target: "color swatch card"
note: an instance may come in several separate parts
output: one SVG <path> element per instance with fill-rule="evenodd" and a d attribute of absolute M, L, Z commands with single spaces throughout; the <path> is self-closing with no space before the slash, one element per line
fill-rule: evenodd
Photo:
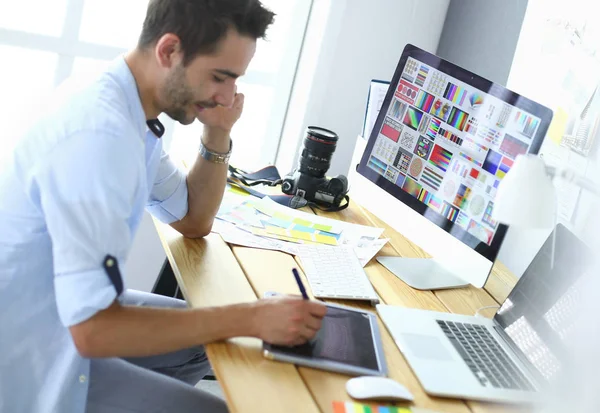
<path fill-rule="evenodd" d="M 362 404 L 350 402 L 342 402 L 338 401 L 333 403 L 333 408 L 334 413 L 412 413 L 411 409 L 402 407 L 386 406 L 380 406 L 373 404 Z"/>

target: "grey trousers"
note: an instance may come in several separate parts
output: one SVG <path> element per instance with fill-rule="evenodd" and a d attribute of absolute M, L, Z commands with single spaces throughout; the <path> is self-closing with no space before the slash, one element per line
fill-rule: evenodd
<path fill-rule="evenodd" d="M 181 413 L 213 413 L 228 412 L 227 407 L 222 399 L 194 387 L 197 382 L 211 369 L 203 347 L 192 348 L 158 356 L 123 359 L 119 358 L 91 359 L 90 379 L 86 410 L 86 413 L 135 413 L 139 412 L 152 413 L 176 412 Z M 120 298 L 121 303 L 127 305 L 180 308 L 187 306 L 184 301 L 158 295 L 128 290 Z"/>

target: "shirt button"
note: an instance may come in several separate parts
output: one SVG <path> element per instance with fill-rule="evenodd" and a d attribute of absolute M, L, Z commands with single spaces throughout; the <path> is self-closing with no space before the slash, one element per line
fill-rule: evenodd
<path fill-rule="evenodd" d="M 79 378 L 80 383 L 85 383 L 86 381 L 86 376 L 84 375 L 80 375 Z"/>

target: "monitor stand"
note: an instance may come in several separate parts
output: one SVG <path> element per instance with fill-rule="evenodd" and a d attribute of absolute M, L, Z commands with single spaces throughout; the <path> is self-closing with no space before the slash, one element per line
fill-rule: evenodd
<path fill-rule="evenodd" d="M 390 257 L 377 257 L 377 261 L 387 268 L 391 272 L 411 287 L 420 290 L 438 290 L 465 287 L 469 284 L 447 269 L 434 259 L 428 258 L 405 258 L 389 256 Z"/>

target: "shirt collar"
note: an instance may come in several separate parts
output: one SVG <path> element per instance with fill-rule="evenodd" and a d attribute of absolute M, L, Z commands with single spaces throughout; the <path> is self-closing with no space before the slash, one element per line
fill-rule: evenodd
<path fill-rule="evenodd" d="M 119 85 L 125 94 L 125 97 L 129 111 L 131 117 L 140 132 L 140 136 L 144 136 L 147 131 L 146 116 L 142 104 L 136 81 L 130 69 L 125 60 L 125 56 L 121 56 L 115 60 L 115 61 L 109 70 L 115 80 Z"/>

